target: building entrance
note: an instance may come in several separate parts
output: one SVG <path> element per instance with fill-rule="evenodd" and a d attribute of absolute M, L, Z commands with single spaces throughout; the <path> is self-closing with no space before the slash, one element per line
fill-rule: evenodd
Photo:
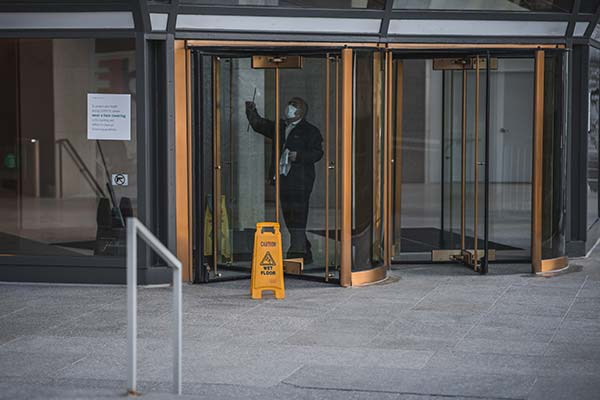
<path fill-rule="evenodd" d="M 474 46 L 463 49 L 402 49 L 373 46 L 339 46 L 274 43 L 248 48 L 244 42 L 192 42 L 184 44 L 187 59 L 190 129 L 177 131 L 189 136 L 191 145 L 178 147 L 189 152 L 190 183 L 178 185 L 177 198 L 185 202 L 189 186 L 191 239 L 189 245 L 194 281 L 249 278 L 256 222 L 280 222 L 288 274 L 350 286 L 374 282 L 385 278 L 392 262 L 458 262 L 484 274 L 491 260 L 531 262 L 535 272 L 564 265 L 564 199 L 553 189 L 564 184 L 563 127 L 561 107 L 564 57 L 560 50 L 524 47 L 481 50 Z M 185 231 L 185 212 L 177 217 Z M 542 195 L 551 190 L 555 198 Z"/>
<path fill-rule="evenodd" d="M 395 54 L 394 69 L 395 118 L 393 138 L 395 144 L 393 157 L 392 246 L 393 262 L 431 261 L 436 262 L 460 261 L 482 272 L 486 272 L 487 262 L 497 259 L 530 261 L 531 257 L 533 140 L 535 63 L 533 53 L 483 53 L 427 54 Z"/>
<path fill-rule="evenodd" d="M 286 273 L 330 281 L 339 281 L 339 175 L 337 166 L 339 159 L 339 100 L 340 53 L 324 51 L 224 51 L 218 52 L 195 49 L 191 53 L 196 129 L 193 135 L 195 155 L 195 181 L 199 182 L 194 193 L 196 220 L 196 263 L 203 281 L 249 277 L 256 223 L 275 220 L 281 224 Z"/>

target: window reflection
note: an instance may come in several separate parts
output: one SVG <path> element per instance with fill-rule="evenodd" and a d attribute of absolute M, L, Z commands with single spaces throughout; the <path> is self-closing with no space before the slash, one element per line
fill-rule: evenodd
<path fill-rule="evenodd" d="M 382 93 L 383 74 L 381 65 L 383 61 L 380 53 L 364 52 L 358 51 L 355 57 L 355 83 L 352 172 L 353 180 L 353 212 L 352 223 L 353 271 L 358 271 L 370 269 L 383 264 L 383 154 L 383 103 L 380 97 Z"/>
<path fill-rule="evenodd" d="M 587 225 L 588 229 L 599 217 L 598 192 L 598 156 L 599 134 L 600 88 L 600 50 L 590 47 L 589 93 L 588 110 L 589 115 L 588 120 L 587 133 L 588 131 L 587 146 L 588 153 L 587 160 Z"/>
<path fill-rule="evenodd" d="M 573 0 L 394 0 L 393 9 L 413 9 L 452 10 L 476 10 L 489 11 L 493 10 L 500 11 L 529 11 L 552 12 L 563 12 L 570 13 L 573 6 Z"/>
<path fill-rule="evenodd" d="M 186 4 L 211 5 L 214 6 L 249 6 L 272 7 L 307 8 L 336 9 L 383 9 L 385 4 L 385 0 L 329 0 L 325 1 L 319 0 L 220 0 L 216 1 L 212 0 L 182 0 L 181 3 Z"/>
<path fill-rule="evenodd" d="M 135 214 L 137 191 L 135 113 L 131 113 L 132 132 L 130 141 L 95 141 L 87 139 L 87 93 L 132 93 L 131 110 L 135 110 L 135 54 L 134 41 L 126 39 L 96 40 L 92 39 L 50 40 L 0 40 L 1 77 L 0 82 L 0 104 L 2 124 L 0 138 L 0 209 L 3 217 L 0 221 L 0 253 L 8 254 L 69 256 L 88 255 L 125 256 L 125 236 L 123 219 Z M 114 186 L 109 183 L 113 174 L 127 175 L 127 186 Z"/>

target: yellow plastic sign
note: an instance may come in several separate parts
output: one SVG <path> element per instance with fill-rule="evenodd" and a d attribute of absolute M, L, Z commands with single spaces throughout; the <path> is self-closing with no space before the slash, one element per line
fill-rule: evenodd
<path fill-rule="evenodd" d="M 278 223 L 262 222 L 264 223 L 257 223 L 254 244 L 251 280 L 251 286 L 250 290 L 252 299 L 262 299 L 262 291 L 273 291 L 276 299 L 284 299 L 285 295 L 283 271 L 283 263 L 280 227 Z"/>

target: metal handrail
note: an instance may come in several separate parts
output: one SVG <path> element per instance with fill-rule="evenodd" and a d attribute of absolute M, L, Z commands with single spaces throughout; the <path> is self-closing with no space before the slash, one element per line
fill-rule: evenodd
<path fill-rule="evenodd" d="M 136 217 L 129 217 L 127 221 L 127 257 L 126 261 L 127 269 L 127 284 L 128 346 L 128 394 L 137 394 L 137 376 L 136 371 L 137 359 L 137 234 L 173 268 L 174 342 L 174 385 L 173 390 L 175 394 L 181 395 L 182 381 L 181 375 L 182 369 L 181 359 L 182 349 L 182 264 Z"/>
<path fill-rule="evenodd" d="M 56 144 L 58 145 L 59 149 L 58 153 L 59 157 L 59 167 L 60 189 L 60 196 L 62 199 L 62 185 L 63 177 L 62 160 L 62 154 L 61 149 L 65 149 L 68 154 L 76 165 L 80 172 L 96 195 L 100 197 L 105 197 L 104 191 L 79 154 L 69 139 L 64 138 L 56 140 Z"/>

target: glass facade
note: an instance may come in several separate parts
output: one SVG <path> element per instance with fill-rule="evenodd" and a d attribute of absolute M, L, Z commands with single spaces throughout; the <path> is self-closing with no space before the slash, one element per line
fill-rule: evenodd
<path fill-rule="evenodd" d="M 18 40 L 0 40 L 1 64 L 0 94 L 2 129 L 0 136 L 0 207 L 3 217 L 0 221 L 0 255 L 59 256 L 108 256 L 125 257 L 125 239 L 124 218 L 137 214 L 137 173 L 135 71 L 135 42 L 128 39 L 22 39 Z M 130 94 L 131 101 L 131 140 L 90 140 L 87 136 L 87 97 L 89 93 Z M 120 175 L 119 184 L 114 184 L 112 175 Z"/>
<path fill-rule="evenodd" d="M 340 87 L 336 81 L 338 56 L 323 54 L 300 55 L 301 64 L 292 68 L 263 67 L 261 63 L 272 56 L 248 56 L 223 52 L 219 56 L 195 55 L 194 72 L 201 94 L 195 107 L 200 113 L 201 129 L 194 134 L 200 146 L 202 164 L 200 182 L 203 187 L 195 200 L 202 210 L 199 216 L 203 253 L 201 263 L 210 266 L 210 279 L 248 275 L 251 265 L 256 223 L 279 221 L 281 228 L 284 259 L 304 259 L 302 274 L 337 279 L 336 211 L 335 198 L 338 182 L 335 165 L 337 125 L 336 89 Z M 276 121 L 279 122 L 279 160 L 276 160 Z"/>
<path fill-rule="evenodd" d="M 355 83 L 353 104 L 352 173 L 352 240 L 353 254 L 352 271 L 358 271 L 367 270 L 382 265 L 384 253 L 383 218 L 384 187 L 383 178 L 384 159 L 383 110 L 383 94 L 384 74 L 382 53 L 369 51 L 357 51 L 354 60 L 354 83 Z"/>
<path fill-rule="evenodd" d="M 125 217 L 138 215 L 177 252 L 184 234 L 181 169 L 181 84 L 174 90 L 168 78 L 173 62 L 169 41 L 142 35 L 151 31 L 147 17 L 169 19 L 168 32 L 177 31 L 175 56 L 202 48 L 188 94 L 195 100 L 188 142 L 195 142 L 188 161 L 198 156 L 197 180 L 203 190 L 191 200 L 188 225 L 198 224 L 187 258 L 197 257 L 218 277 L 248 276 L 255 223 L 280 219 L 285 257 L 305 259 L 304 275 L 336 279 L 340 270 L 340 233 L 345 234 L 343 257 L 350 271 L 383 270 L 390 242 L 394 256 L 458 249 L 456 240 L 466 235 L 466 248 L 482 245 L 484 212 L 489 212 L 489 246 L 500 258 L 509 252 L 524 256 L 532 250 L 532 194 L 534 54 L 538 45 L 546 51 L 543 162 L 543 260 L 565 255 L 567 241 L 596 241 L 599 214 L 598 179 L 600 49 L 589 48 L 589 63 L 580 72 L 590 79 L 572 91 L 589 109 L 585 133 L 567 132 L 566 117 L 578 113 L 569 109 L 565 91 L 566 64 L 560 55 L 569 23 L 576 23 L 577 48 L 588 51 L 584 30 L 600 2 L 565 0 L 331 0 L 183 0 L 171 10 L 169 0 L 150 0 L 147 8 L 95 2 L 73 12 L 50 2 L 27 2 L 16 11 L 2 11 L 1 18 L 16 18 L 13 33 L 29 39 L 0 39 L 0 104 L 1 131 L 0 142 L 0 255 L 25 257 L 5 258 L 1 264 L 27 262 L 27 256 L 56 257 L 53 262 L 79 263 L 115 266 L 122 264 L 125 251 Z M 130 95 L 130 140 L 88 139 L 87 96 L 92 93 Z M 474 69 L 443 71 L 432 67 L 437 58 L 485 57 L 486 46 L 476 43 L 494 43 L 490 50 L 495 63 L 488 76 L 481 70 L 478 93 Z M 314 153 L 305 160 L 307 149 L 295 150 L 287 113 L 290 105 L 304 113 L 302 119 L 315 134 Z M 575 136 L 585 157 L 572 174 L 585 173 L 585 189 L 567 180 L 565 150 Z M 252 63 L 255 56 L 302 56 L 300 68 L 256 68 Z M 257 120 L 280 128 L 280 155 L 287 150 L 288 162 L 277 159 L 273 137 Z M 565 236 L 566 206 L 586 203 L 587 210 L 566 210 L 580 217 Z M 301 188 L 276 169 L 289 167 L 311 182 Z M 107 26 L 81 30 L 83 21 L 96 17 Z M 340 71 L 340 54 L 352 55 L 351 68 Z M 136 47 L 143 45 L 146 53 L 143 66 L 136 65 Z M 392 84 L 388 84 L 385 56 L 393 57 Z M 351 202 L 340 191 L 342 178 L 351 184 Z M 184 61 L 175 64 L 177 73 L 188 77 Z M 489 208 L 483 204 L 484 186 L 490 189 Z M 339 169 L 342 146 L 345 157 L 346 172 Z M 592 43 L 600 42 L 600 27 L 595 27 Z M 490 126 L 488 144 L 483 138 L 485 124 Z M 394 97 L 398 84 L 404 88 L 400 99 Z M 489 180 L 483 180 L 484 165 L 490 168 Z M 490 102 L 490 114 L 485 114 L 485 96 Z M 401 124 L 401 140 L 392 133 Z M 386 237 L 388 219 L 394 236 Z M 482 158 L 486 146 L 490 149 L 489 159 Z M 574 149 L 569 162 L 579 162 Z M 388 139 L 395 145 L 387 155 Z M 143 175 L 138 188 L 138 165 Z M 466 151 L 458 135 L 465 135 Z M 137 101 L 137 90 L 147 101 Z"/>
<path fill-rule="evenodd" d="M 595 13 L 597 9 L 600 4 L 600 0 L 584 0 L 586 1 L 581 1 L 580 10 L 578 10 L 582 13 Z"/>
<path fill-rule="evenodd" d="M 182 4 L 210 5 L 213 6 L 246 6 L 269 7 L 307 8 L 336 9 L 383 9 L 385 4 L 385 0 L 329 0 L 325 1 L 317 0 L 216 0 L 181 0 Z"/>
<path fill-rule="evenodd" d="M 465 168 L 465 196 L 464 200 L 466 247 L 473 247 L 476 227 L 478 248 L 483 248 L 484 212 L 485 114 L 486 72 L 482 67 L 480 71 L 478 96 L 476 72 L 471 69 L 466 71 L 436 68 L 435 59 L 398 59 L 402 64 L 403 103 L 401 144 L 395 148 L 401 159 L 401 191 L 399 223 L 402 229 L 395 228 L 395 253 L 427 253 L 433 250 L 460 248 L 463 203 L 461 185 L 461 170 L 464 158 Z M 528 257 L 531 243 L 531 204 L 533 115 L 531 109 L 533 102 L 534 63 L 531 56 L 492 57 L 493 66 L 490 71 L 490 161 L 489 246 L 503 256 Z M 462 149 L 463 107 L 465 112 L 465 156 Z M 475 168 L 478 168 L 477 185 L 477 197 L 475 197 Z M 475 116 L 476 100 L 479 101 L 479 116 Z M 475 146 L 477 142 L 477 167 L 475 167 Z M 477 221 L 474 213 L 477 206 Z"/>
<path fill-rule="evenodd" d="M 566 255 L 566 153 L 564 144 L 566 140 L 564 106 L 565 99 L 564 95 L 565 63 L 563 54 L 551 54 L 546 56 L 545 62 L 544 81 L 543 151 L 542 182 L 542 260 L 558 258 Z"/>
<path fill-rule="evenodd" d="M 424 0 L 394 0 L 393 9 L 409 9 L 450 10 L 470 10 L 493 11 L 510 11 L 525 12 L 529 11 L 552 12 L 571 13 L 573 5 L 573 0 Z"/>
<path fill-rule="evenodd" d="M 589 228 L 595 223 L 599 216 L 598 190 L 599 166 L 599 162 L 598 157 L 599 153 L 600 113 L 600 50 L 590 46 L 589 55 L 588 107 L 587 136 L 587 228 Z"/>

